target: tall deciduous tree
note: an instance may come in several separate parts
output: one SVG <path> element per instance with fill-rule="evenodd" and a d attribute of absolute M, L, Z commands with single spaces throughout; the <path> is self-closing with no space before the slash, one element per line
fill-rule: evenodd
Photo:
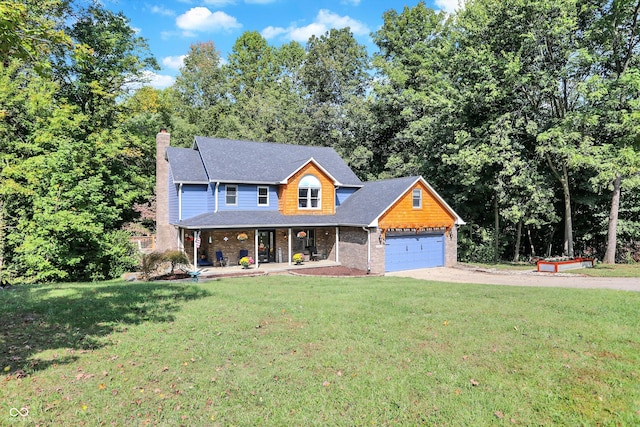
<path fill-rule="evenodd" d="M 628 1 L 622 0 L 610 1 L 597 0 L 584 2 L 579 19 L 581 41 L 584 47 L 583 63 L 590 77 L 581 88 L 586 104 L 582 116 L 594 145 L 584 157 L 584 163 L 595 167 L 598 173 L 592 180 L 596 188 L 608 188 L 612 189 L 608 221 L 606 249 L 603 259 L 604 263 L 615 263 L 616 257 L 618 220 L 623 188 L 638 189 L 640 170 L 640 74 L 640 28 L 639 23 L 640 1 Z"/>
<path fill-rule="evenodd" d="M 365 47 L 357 42 L 348 28 L 333 29 L 318 37 L 312 35 L 307 44 L 307 55 L 301 71 L 302 81 L 309 95 L 306 108 L 311 124 L 306 140 L 310 144 L 334 147 L 352 165 L 363 175 L 368 174 L 368 163 L 372 155 L 370 140 L 373 119 L 370 115 L 370 103 L 366 95 L 371 86 L 369 59 Z"/>

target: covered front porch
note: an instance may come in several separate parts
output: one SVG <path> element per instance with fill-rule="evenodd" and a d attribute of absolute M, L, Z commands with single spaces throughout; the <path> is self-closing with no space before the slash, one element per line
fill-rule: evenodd
<path fill-rule="evenodd" d="M 287 228 L 220 229 L 202 229 L 192 230 L 183 228 L 179 229 L 180 235 L 181 248 L 197 268 L 208 267 L 231 267 L 238 266 L 241 258 L 247 256 L 253 261 L 253 267 L 257 268 L 268 265 L 293 265 L 293 254 L 301 253 L 305 261 L 330 261 L 339 264 L 339 255 L 338 251 L 339 231 L 338 227 L 291 227 Z"/>

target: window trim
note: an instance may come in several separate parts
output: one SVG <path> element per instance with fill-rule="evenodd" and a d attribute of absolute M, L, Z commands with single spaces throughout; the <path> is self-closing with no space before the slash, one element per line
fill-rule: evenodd
<path fill-rule="evenodd" d="M 412 191 L 412 205 L 413 209 L 421 209 L 423 204 L 423 195 L 422 197 L 423 192 L 422 189 L 418 188 L 414 188 Z M 418 204 L 416 206 L 416 202 L 417 200 Z"/>
<path fill-rule="evenodd" d="M 268 186 L 258 186 L 257 189 L 257 205 L 262 207 L 269 206 L 270 204 L 270 199 L 269 195 L 270 191 Z M 262 196 L 260 194 L 260 190 L 266 190 L 266 194 Z M 260 203 L 260 201 L 261 197 L 265 198 L 266 202 L 264 203 Z"/>
<path fill-rule="evenodd" d="M 232 184 L 226 184 L 225 187 L 225 205 L 228 206 L 237 206 L 238 204 L 238 185 Z M 229 203 L 229 195 L 230 197 L 229 191 L 232 187 L 233 188 L 235 193 L 234 196 L 235 200 L 233 203 Z"/>
<path fill-rule="evenodd" d="M 305 174 L 300 180 L 298 184 L 298 209 L 303 210 L 322 210 L 322 183 L 315 175 L 311 174 Z M 318 185 L 307 185 L 301 186 L 302 182 L 308 177 L 313 179 Z M 312 197 L 312 190 L 317 190 L 317 197 Z M 301 206 L 301 200 L 305 200 L 307 206 Z M 312 203 L 315 199 L 317 202 L 317 206 L 312 206 Z M 301 191 L 302 189 L 305 193 L 304 197 L 301 197 Z"/>

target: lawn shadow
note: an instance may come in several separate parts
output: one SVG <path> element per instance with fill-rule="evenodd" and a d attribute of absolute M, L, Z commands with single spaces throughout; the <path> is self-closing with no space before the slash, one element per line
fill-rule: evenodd
<path fill-rule="evenodd" d="M 70 363 L 77 359 L 74 351 L 95 349 L 108 345 L 110 334 L 128 326 L 149 322 L 170 322 L 174 320 L 174 313 L 179 309 L 182 302 L 206 297 L 211 294 L 202 288 L 188 284 L 150 283 L 110 283 L 45 285 L 23 286 L 0 292 L 0 324 L 2 328 L 0 335 L 0 369 L 10 367 L 9 372 L 21 371 L 29 373 L 44 369 L 52 364 Z M 43 360 L 32 357 L 40 352 L 59 349 L 61 353 L 51 359 Z"/>

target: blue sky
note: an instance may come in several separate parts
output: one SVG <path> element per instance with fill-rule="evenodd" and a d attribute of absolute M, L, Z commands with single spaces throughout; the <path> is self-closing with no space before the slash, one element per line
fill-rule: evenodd
<path fill-rule="evenodd" d="M 366 0 L 154 0 L 102 0 L 105 7 L 115 12 L 122 11 L 130 20 L 130 25 L 143 37 L 147 39 L 151 50 L 162 69 L 151 77 L 151 85 L 161 88 L 171 85 L 191 44 L 197 42 L 213 41 L 224 61 L 238 37 L 245 31 L 259 31 L 271 45 L 277 46 L 295 39 L 304 45 L 311 35 L 321 35 L 331 28 L 349 27 L 358 41 L 372 53 L 377 50 L 370 37 L 370 33 L 377 30 L 382 23 L 382 14 L 391 8 L 401 12 L 405 6 L 414 7 L 420 0 L 392 1 Z M 426 5 L 437 10 L 454 11 L 459 0 L 427 0 Z"/>

